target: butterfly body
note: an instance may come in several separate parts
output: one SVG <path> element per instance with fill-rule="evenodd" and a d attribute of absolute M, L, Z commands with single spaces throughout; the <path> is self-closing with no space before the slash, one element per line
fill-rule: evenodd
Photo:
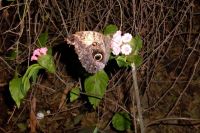
<path fill-rule="evenodd" d="M 75 49 L 75 50 L 82 65 L 85 69 L 87 71 L 90 73 L 95 73 L 98 71 L 103 69 L 108 61 L 110 53 L 110 38 L 98 32 L 92 31 L 79 31 L 81 32 L 76 32 L 76 33 L 71 35 L 66 38 L 67 43 L 71 45 L 74 45 Z"/>

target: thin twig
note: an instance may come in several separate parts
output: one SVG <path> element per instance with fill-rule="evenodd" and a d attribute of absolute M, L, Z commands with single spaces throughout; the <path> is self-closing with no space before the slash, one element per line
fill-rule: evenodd
<path fill-rule="evenodd" d="M 59 11 L 61 18 L 63 22 L 64 27 L 66 31 L 66 33 L 68 33 L 67 28 L 67 26 L 64 20 L 64 18 L 61 10 L 56 0 L 55 1 L 55 3 Z"/>
<path fill-rule="evenodd" d="M 195 74 L 197 67 L 198 63 L 199 65 L 200 58 L 198 58 L 198 59 L 194 65 L 194 68 L 189 80 L 186 86 L 182 92 L 181 92 L 180 96 L 179 96 L 171 110 L 168 112 L 167 116 L 168 116 L 173 112 L 175 108 L 178 104 L 185 93 L 191 82 Z"/>
<path fill-rule="evenodd" d="M 121 4 L 119 0 L 116 1 L 119 3 L 120 11 L 120 31 L 122 29 L 123 19 L 123 13 Z"/>
<path fill-rule="evenodd" d="M 16 107 L 15 105 L 11 115 L 8 120 L 7 123 L 8 125 L 15 112 L 16 108 Z"/>
<path fill-rule="evenodd" d="M 132 66 L 132 71 L 133 81 L 134 91 L 132 87 L 132 98 L 134 98 L 135 96 L 136 100 L 136 101 L 138 113 L 139 122 L 141 133 L 145 133 L 145 129 L 143 119 L 141 106 L 139 92 L 137 81 L 136 70 L 135 64 L 133 62 L 131 66 Z M 133 105 L 133 109 L 134 107 L 134 101 L 132 101 Z"/>
<path fill-rule="evenodd" d="M 0 59 L 1 60 L 8 66 L 8 68 L 14 72 L 16 71 L 4 60 L 1 56 Z"/>
<path fill-rule="evenodd" d="M 137 125 L 136 118 L 137 120 L 136 115 L 135 106 L 135 102 L 134 95 L 132 95 L 131 100 L 132 100 L 132 104 L 131 113 L 133 117 L 133 123 L 135 131 L 135 133 L 137 133 Z M 134 91 L 133 90 L 134 86 L 133 85 L 131 90 L 130 88 L 130 93 L 131 95 Z"/>
<path fill-rule="evenodd" d="M 191 118 L 183 117 L 178 117 L 174 118 L 167 118 L 159 119 L 152 121 L 148 124 L 145 126 L 148 127 L 157 123 L 163 122 L 166 121 L 178 120 L 187 121 L 200 121 L 200 119 Z"/>

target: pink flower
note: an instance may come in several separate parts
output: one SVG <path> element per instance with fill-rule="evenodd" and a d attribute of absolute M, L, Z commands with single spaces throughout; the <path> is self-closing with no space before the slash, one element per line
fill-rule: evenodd
<path fill-rule="evenodd" d="M 114 54 L 115 55 L 119 55 L 119 54 L 121 50 L 119 45 L 111 45 L 113 55 Z"/>
<path fill-rule="evenodd" d="M 31 62 L 32 61 L 36 60 L 37 62 L 38 58 L 37 56 L 32 56 L 31 58 Z"/>
<path fill-rule="evenodd" d="M 122 39 L 123 43 L 127 43 L 131 41 L 132 37 L 133 36 L 129 33 L 125 33 L 122 37 Z"/>
<path fill-rule="evenodd" d="M 39 48 L 35 50 L 34 51 L 32 56 L 31 57 L 31 61 L 36 60 L 37 61 L 40 56 L 45 55 L 46 55 L 46 54 L 48 50 L 45 46 L 44 48 Z"/>
<path fill-rule="evenodd" d="M 132 51 L 132 49 L 130 45 L 128 44 L 124 44 L 123 46 L 122 44 L 121 50 L 122 54 L 127 55 L 129 55 Z"/>
<path fill-rule="evenodd" d="M 39 51 L 42 55 L 46 55 L 46 54 L 48 50 L 45 46 L 44 48 L 40 48 L 40 51 Z"/>
<path fill-rule="evenodd" d="M 39 48 L 35 50 L 34 49 L 33 56 L 37 56 L 37 57 L 41 55 L 40 50 Z"/>

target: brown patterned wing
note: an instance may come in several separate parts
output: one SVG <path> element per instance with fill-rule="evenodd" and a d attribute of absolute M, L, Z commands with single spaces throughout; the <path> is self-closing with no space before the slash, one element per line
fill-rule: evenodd
<path fill-rule="evenodd" d="M 76 32 L 76 33 L 69 36 L 64 40 L 66 40 L 68 44 L 74 45 L 75 49 L 75 51 L 78 55 L 80 61 L 83 67 L 90 73 L 95 73 L 100 70 L 104 68 L 109 58 L 110 52 L 110 39 L 102 34 L 94 31 L 79 31 L 81 32 Z"/>

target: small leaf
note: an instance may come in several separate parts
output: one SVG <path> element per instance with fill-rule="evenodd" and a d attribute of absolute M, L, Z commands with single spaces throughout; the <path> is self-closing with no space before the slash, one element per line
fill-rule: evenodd
<path fill-rule="evenodd" d="M 20 78 L 16 77 L 18 78 L 13 78 L 9 83 L 9 89 L 12 97 L 16 104 L 18 108 L 20 107 L 20 103 L 21 101 L 24 97 L 22 90 L 23 88 L 22 82 L 22 78 Z"/>
<path fill-rule="evenodd" d="M 46 54 L 48 55 L 44 55 L 40 57 L 39 56 L 38 62 L 40 65 L 46 69 L 48 70 L 46 71 L 49 71 L 51 73 L 55 73 L 56 69 L 55 71 L 55 66 L 53 58 L 53 56 Z"/>
<path fill-rule="evenodd" d="M 98 128 L 96 127 L 93 132 L 94 133 L 98 133 Z"/>
<path fill-rule="evenodd" d="M 118 29 L 116 25 L 110 24 L 111 25 L 107 25 L 104 29 L 103 33 L 105 34 L 103 35 L 111 35 L 115 33 Z"/>
<path fill-rule="evenodd" d="M 137 67 L 141 65 L 143 60 L 142 61 L 142 57 L 139 55 L 129 55 L 131 56 L 127 56 L 127 61 L 131 63 L 130 64 L 134 63 L 136 66 Z"/>
<path fill-rule="evenodd" d="M 134 62 L 136 66 L 137 67 L 141 65 L 143 60 L 142 61 L 142 57 L 139 55 L 135 55 L 134 58 Z"/>
<path fill-rule="evenodd" d="M 124 56 L 118 56 L 116 59 L 117 63 L 119 67 L 125 67 L 129 66 L 129 65 L 126 60 L 126 57 Z"/>
<path fill-rule="evenodd" d="M 30 79 L 33 75 L 36 76 L 35 73 L 36 75 L 38 71 L 43 68 L 41 65 L 37 64 L 36 66 L 35 64 L 33 68 L 32 66 L 27 76 L 28 79 Z"/>
<path fill-rule="evenodd" d="M 109 60 L 115 59 L 116 57 L 114 55 L 110 54 Z"/>
<path fill-rule="evenodd" d="M 38 69 L 36 70 L 32 73 L 32 74 L 31 78 L 33 82 L 34 83 L 35 83 L 38 75 L 39 69 Z"/>
<path fill-rule="evenodd" d="M 48 55 L 52 55 L 52 48 L 50 47 L 48 47 L 47 55 L 48 53 Z"/>
<path fill-rule="evenodd" d="M 88 95 L 89 102 L 92 104 L 94 109 L 99 105 L 100 101 L 105 93 L 105 91 L 107 87 L 109 79 L 106 73 L 102 70 L 98 72 L 94 75 L 87 78 L 84 83 L 85 90 Z"/>
<path fill-rule="evenodd" d="M 84 115 L 82 114 L 78 114 L 80 115 L 75 116 L 73 120 L 73 125 L 76 125 L 80 123 Z"/>
<path fill-rule="evenodd" d="M 36 80 L 38 71 L 42 68 L 44 68 L 38 64 L 34 64 L 30 66 L 29 66 L 26 72 L 22 78 L 23 89 L 22 90 L 23 94 L 26 95 L 26 94 L 30 88 L 30 78 L 32 78 L 34 82 Z"/>
<path fill-rule="evenodd" d="M 113 115 L 112 122 L 113 127 L 119 131 L 125 131 L 126 129 L 130 129 L 131 125 L 131 123 L 130 116 L 126 113 L 118 112 L 120 113 L 116 113 L 114 116 Z"/>
<path fill-rule="evenodd" d="M 15 50 L 11 50 L 10 52 L 9 50 L 6 54 L 6 59 L 11 60 L 12 60 L 16 59 L 17 55 L 17 51 Z M 18 55 L 20 53 L 18 50 Z"/>
<path fill-rule="evenodd" d="M 135 37 L 135 39 L 138 51 L 141 50 L 143 42 L 142 41 L 141 37 L 138 35 Z"/>
<path fill-rule="evenodd" d="M 26 123 L 18 123 L 17 126 L 19 128 L 20 132 L 25 132 L 27 129 L 28 128 Z"/>
<path fill-rule="evenodd" d="M 138 54 L 139 50 L 141 50 L 142 46 L 142 40 L 140 36 L 138 35 L 137 35 L 133 38 L 132 39 L 129 44 L 130 44 L 133 50 L 134 51 L 136 52 L 133 54 Z"/>
<path fill-rule="evenodd" d="M 45 47 L 48 39 L 48 32 L 47 31 L 45 32 L 40 34 L 39 39 L 38 37 L 37 43 L 38 43 L 40 47 Z"/>
<path fill-rule="evenodd" d="M 72 89 L 70 93 L 70 102 L 72 102 L 76 100 L 76 98 L 77 100 L 80 94 L 80 90 L 79 87 L 76 87 Z"/>
<path fill-rule="evenodd" d="M 29 74 L 32 69 L 38 67 L 42 67 L 38 64 L 34 64 L 30 66 L 29 66 L 24 75 L 22 79 L 22 84 L 24 82 L 24 78 L 26 78 Z"/>
<path fill-rule="evenodd" d="M 27 93 L 30 88 L 30 83 L 29 78 L 25 77 L 27 78 L 24 79 L 22 92 L 23 92 L 23 93 L 25 97 Z"/>

